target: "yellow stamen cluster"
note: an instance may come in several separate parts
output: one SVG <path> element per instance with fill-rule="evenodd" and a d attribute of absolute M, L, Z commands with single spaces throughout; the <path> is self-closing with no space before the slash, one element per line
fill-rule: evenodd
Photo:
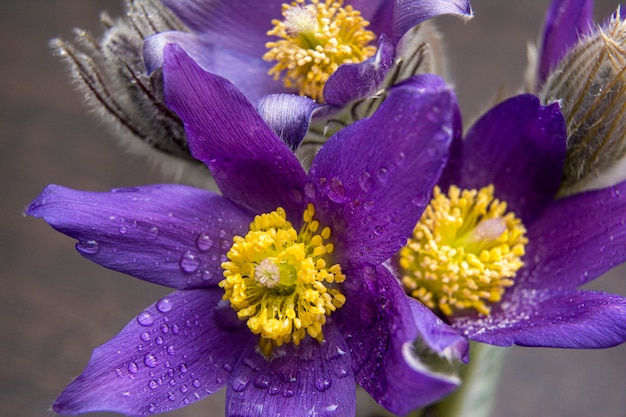
<path fill-rule="evenodd" d="M 399 263 L 402 270 L 402 282 L 407 292 L 431 309 L 437 309 L 446 316 L 452 315 L 456 310 L 473 309 L 484 315 L 490 315 L 490 307 L 486 304 L 499 302 L 506 288 L 513 285 L 516 272 L 523 266 L 524 247 L 528 240 L 525 236 L 526 230 L 521 221 L 512 212 L 506 213 L 506 203 L 494 198 L 494 187 L 490 186 L 477 190 L 462 190 L 452 185 L 447 196 L 436 186 L 433 198 L 414 230 L 413 235 L 399 253 Z"/>
<path fill-rule="evenodd" d="M 311 0 L 310 4 L 305 4 L 307 0 L 296 0 L 289 4 L 283 4 L 282 9 L 284 20 L 272 20 L 273 27 L 266 35 L 282 38 L 277 41 L 267 43 L 268 52 L 263 56 L 264 60 L 277 63 L 268 72 L 278 80 L 284 72 L 283 83 L 288 88 L 296 88 L 301 95 L 309 96 L 317 100 L 321 100 L 324 85 L 328 78 L 341 64 L 361 62 L 375 54 L 377 47 L 366 45 L 375 39 L 375 34 L 365 28 L 370 24 L 351 6 L 342 7 L 343 1 L 321 0 Z"/>
<path fill-rule="evenodd" d="M 273 347 L 291 342 L 297 345 L 307 334 L 320 341 L 324 339 L 322 327 L 331 313 L 345 304 L 345 297 L 336 286 L 346 279 L 339 264 L 330 265 L 330 256 L 335 248 L 329 241 L 331 229 L 325 226 L 320 232 L 320 222 L 314 219 L 314 206 L 309 204 L 303 215 L 304 223 L 299 234 L 286 219 L 286 212 L 280 207 L 272 212 L 256 216 L 245 237 L 235 236 L 233 244 L 227 255 L 229 260 L 222 264 L 224 279 L 219 284 L 225 291 L 223 298 L 229 301 L 241 320 L 246 320 L 251 332 L 261 335 L 260 348 L 269 356 Z"/>

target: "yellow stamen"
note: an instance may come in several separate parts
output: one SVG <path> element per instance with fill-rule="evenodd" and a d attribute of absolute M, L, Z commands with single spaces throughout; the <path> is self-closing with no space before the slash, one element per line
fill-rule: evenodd
<path fill-rule="evenodd" d="M 260 348 L 269 356 L 273 347 L 292 342 L 297 346 L 307 334 L 320 341 L 324 339 L 322 327 L 331 313 L 345 304 L 345 297 L 336 286 L 345 280 L 339 264 L 331 264 L 332 245 L 326 242 L 331 236 L 331 229 L 325 226 L 318 235 L 320 224 L 314 217 L 314 206 L 309 204 L 303 215 L 304 224 L 298 234 L 287 219 L 284 209 L 278 208 L 272 212 L 256 216 L 245 237 L 235 236 L 233 245 L 227 254 L 228 260 L 222 264 L 224 279 L 218 284 L 225 290 L 224 299 L 228 300 L 240 319 L 246 320 L 251 332 L 261 335 Z"/>
<path fill-rule="evenodd" d="M 278 36 L 281 40 L 265 43 L 268 50 L 263 57 L 264 60 L 277 63 L 268 71 L 276 80 L 283 76 L 283 84 L 288 88 L 296 88 L 301 95 L 309 96 L 317 100 L 321 100 L 324 85 L 329 77 L 340 65 L 348 63 L 359 63 L 374 55 L 377 47 L 366 45 L 376 38 L 374 32 L 364 29 L 370 24 L 351 6 L 342 7 L 343 1 L 321 0 L 311 0 L 310 4 L 305 4 L 307 0 L 296 0 L 289 4 L 283 4 L 282 9 L 284 20 L 272 20 L 273 28 L 266 34 L 270 36 Z"/>
<path fill-rule="evenodd" d="M 399 253 L 399 263 L 402 270 L 402 282 L 407 292 L 431 309 L 437 309 L 446 316 L 452 315 L 456 310 L 473 309 L 484 315 L 490 315 L 490 307 L 486 304 L 499 302 L 506 288 L 513 285 L 516 272 L 523 266 L 524 247 L 528 240 L 525 236 L 526 229 L 513 212 L 506 212 L 506 203 L 494 198 L 494 187 L 490 186 L 477 190 L 462 190 L 452 185 L 446 197 L 437 186 L 433 198 L 414 230 L 413 235 Z"/>

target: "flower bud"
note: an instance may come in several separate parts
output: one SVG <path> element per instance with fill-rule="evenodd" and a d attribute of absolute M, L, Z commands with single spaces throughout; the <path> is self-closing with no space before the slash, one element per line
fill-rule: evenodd
<path fill-rule="evenodd" d="M 626 178 L 626 120 L 624 116 L 626 106 L 626 22 L 621 18 L 619 9 L 607 22 L 586 34 L 580 36 L 578 42 L 570 48 L 561 60 L 549 73 L 538 94 L 544 103 L 559 101 L 568 126 L 567 151 L 560 194 L 565 195 L 583 190 L 608 186 Z"/>

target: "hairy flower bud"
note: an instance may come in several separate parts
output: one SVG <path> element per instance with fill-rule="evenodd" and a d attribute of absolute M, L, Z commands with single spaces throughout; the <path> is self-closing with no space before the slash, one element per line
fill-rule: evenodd
<path fill-rule="evenodd" d="M 565 195 L 583 190 L 608 186 L 626 178 L 626 99 L 626 22 L 621 18 L 619 9 L 606 23 L 586 35 L 581 36 L 577 44 L 570 49 L 559 63 L 549 74 L 538 93 L 544 103 L 559 101 L 566 120 L 568 129 L 567 152 L 560 194 Z"/>
<path fill-rule="evenodd" d="M 79 91 L 84 94 L 87 105 L 109 126 L 113 127 L 123 144 L 136 154 L 146 154 L 164 169 L 168 175 L 179 181 L 184 180 L 199 186 L 212 187 L 212 180 L 204 164 L 194 159 L 189 152 L 185 131 L 179 117 L 166 106 L 163 100 L 163 83 L 162 72 L 158 70 L 149 75 L 146 71 L 143 58 L 143 46 L 145 38 L 155 33 L 172 30 L 186 30 L 183 24 L 157 0 L 125 0 L 126 17 L 113 19 L 106 13 L 101 14 L 101 21 L 106 30 L 101 40 L 95 40 L 90 33 L 79 29 L 75 30 L 75 43 L 70 43 L 58 38 L 51 41 L 51 46 L 70 68 L 73 80 Z"/>

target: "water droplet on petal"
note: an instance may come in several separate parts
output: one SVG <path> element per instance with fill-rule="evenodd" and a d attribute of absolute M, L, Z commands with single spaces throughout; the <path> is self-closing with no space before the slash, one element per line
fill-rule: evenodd
<path fill-rule="evenodd" d="M 240 375 L 235 378 L 231 384 L 232 389 L 236 392 L 240 392 L 244 391 L 247 387 L 250 381 L 248 377 L 244 375 Z"/>
<path fill-rule="evenodd" d="M 134 362 L 130 362 L 127 367 L 130 374 L 136 374 L 138 371 L 138 365 Z"/>
<path fill-rule="evenodd" d="M 199 388 L 201 386 L 201 382 L 197 379 L 196 379 L 192 381 L 192 385 L 196 388 Z"/>
<path fill-rule="evenodd" d="M 170 401 L 174 401 L 175 400 L 175 396 L 173 392 L 168 392 L 168 398 Z"/>
<path fill-rule="evenodd" d="M 386 181 L 388 176 L 388 169 L 385 167 L 381 167 L 378 171 L 377 175 L 378 175 L 379 180 L 382 182 Z"/>
<path fill-rule="evenodd" d="M 167 351 L 169 355 L 174 355 L 176 351 L 175 347 L 173 345 L 169 345 L 171 346 L 168 346 Z"/>
<path fill-rule="evenodd" d="M 370 174 L 366 171 L 359 176 L 359 185 L 364 192 L 368 192 L 371 188 L 373 184 L 373 181 Z"/>
<path fill-rule="evenodd" d="M 119 232 L 121 234 L 126 234 L 128 230 L 125 226 L 121 226 L 123 227 L 120 227 Z"/>
<path fill-rule="evenodd" d="M 181 257 L 179 264 L 184 273 L 190 274 L 194 272 L 199 268 L 200 264 L 200 260 L 198 256 L 191 251 L 187 250 Z"/>
<path fill-rule="evenodd" d="M 76 249 L 83 254 L 90 255 L 94 255 L 98 253 L 100 249 L 100 247 L 97 241 L 93 240 L 88 240 L 84 241 L 79 241 L 76 245 Z"/>
<path fill-rule="evenodd" d="M 208 235 L 204 233 L 201 233 L 196 240 L 196 244 L 199 250 L 203 252 L 205 252 L 211 249 L 214 243 L 213 239 Z"/>
<path fill-rule="evenodd" d="M 152 368 L 156 367 L 157 363 L 157 358 L 152 354 L 146 354 L 144 357 L 144 364 L 148 367 Z"/>
<path fill-rule="evenodd" d="M 165 313 L 170 312 L 173 306 L 171 301 L 169 298 L 165 297 L 158 301 L 156 306 L 158 310 L 162 313 Z"/>
<path fill-rule="evenodd" d="M 287 398 L 293 397 L 295 394 L 294 390 L 290 388 L 286 388 L 283 392 L 283 396 Z"/>
<path fill-rule="evenodd" d="M 144 311 L 137 316 L 137 320 L 140 325 L 145 326 L 151 326 L 154 322 L 154 318 L 152 314 L 148 311 Z"/>
<path fill-rule="evenodd" d="M 223 365 L 223 369 L 227 372 L 231 372 L 232 370 L 232 366 L 230 364 L 226 363 Z"/>
<path fill-rule="evenodd" d="M 315 386 L 318 391 L 323 392 L 327 390 L 331 387 L 332 383 L 330 379 L 326 378 L 319 378 L 316 382 Z"/>
<path fill-rule="evenodd" d="M 146 239 L 149 241 L 153 241 L 157 238 L 159 233 L 159 229 L 157 227 L 153 226 L 148 229 L 148 233 Z"/>
<path fill-rule="evenodd" d="M 151 380 L 148 385 L 150 389 L 156 389 L 158 386 L 158 384 L 156 380 Z"/>
<path fill-rule="evenodd" d="M 155 413 L 156 409 L 156 405 L 154 404 L 150 404 L 147 409 L 149 413 Z"/>
<path fill-rule="evenodd" d="M 313 199 L 314 198 L 316 193 L 315 188 L 315 186 L 311 183 L 309 182 L 305 184 L 304 189 L 305 194 L 309 199 Z"/>
<path fill-rule="evenodd" d="M 189 370 L 188 369 L 187 365 L 183 363 L 179 365 L 179 369 L 181 373 L 185 373 Z"/>
<path fill-rule="evenodd" d="M 146 332 L 143 332 L 140 336 L 141 340 L 145 341 L 143 342 L 148 342 L 151 338 L 150 333 Z"/>
<path fill-rule="evenodd" d="M 221 228 L 218 232 L 218 236 L 221 238 L 225 238 L 227 235 L 227 234 L 226 230 L 222 229 Z"/>
<path fill-rule="evenodd" d="M 341 179 L 337 177 L 333 177 L 330 181 L 328 187 L 328 196 L 333 202 L 341 203 L 346 201 L 346 192 L 345 187 Z"/>

